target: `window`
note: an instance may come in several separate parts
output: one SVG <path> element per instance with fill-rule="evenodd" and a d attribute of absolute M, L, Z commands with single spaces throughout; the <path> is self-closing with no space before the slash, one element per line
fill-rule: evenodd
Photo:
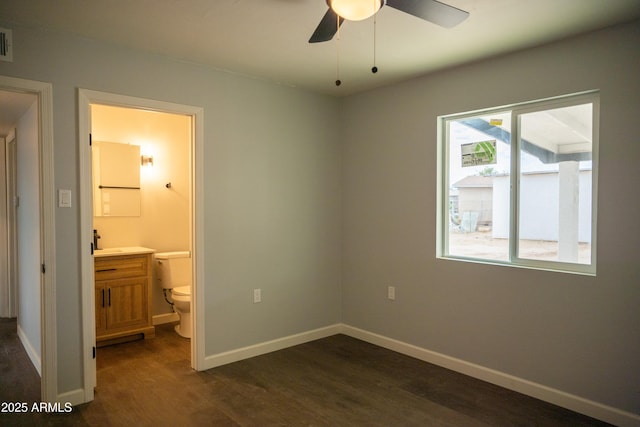
<path fill-rule="evenodd" d="M 439 151 L 438 256 L 444 258 L 512 265 L 589 274 L 595 274 L 595 263 L 598 102 L 598 93 L 581 94 L 470 113 L 439 117 Z"/>

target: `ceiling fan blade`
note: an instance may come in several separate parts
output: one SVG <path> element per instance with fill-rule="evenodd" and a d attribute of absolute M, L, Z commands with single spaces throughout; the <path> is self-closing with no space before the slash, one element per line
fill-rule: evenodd
<path fill-rule="evenodd" d="M 454 27 L 463 21 L 469 16 L 468 12 L 440 2 L 435 0 L 387 0 L 386 5 L 397 9 L 414 16 L 446 28 Z"/>
<path fill-rule="evenodd" d="M 309 43 L 314 43 L 323 42 L 331 40 L 337 31 L 339 26 L 344 22 L 344 18 L 340 17 L 338 22 L 338 17 L 330 7 L 309 40 Z"/>

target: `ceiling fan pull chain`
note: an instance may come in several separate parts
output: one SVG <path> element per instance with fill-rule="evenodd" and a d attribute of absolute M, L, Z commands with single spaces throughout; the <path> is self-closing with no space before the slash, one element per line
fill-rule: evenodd
<path fill-rule="evenodd" d="M 336 19 L 337 19 L 336 23 L 337 27 L 336 40 L 336 79 L 335 84 L 336 86 L 340 86 L 342 82 L 341 83 L 340 76 L 340 18 L 336 13 Z"/>
<path fill-rule="evenodd" d="M 371 70 L 373 74 L 377 73 L 378 69 L 376 65 L 376 51 L 377 31 L 377 22 L 376 18 L 377 12 L 373 17 L 373 23 L 374 27 L 373 32 L 373 66 Z M 376 3 L 375 2 L 380 0 L 374 0 L 374 4 Z"/>

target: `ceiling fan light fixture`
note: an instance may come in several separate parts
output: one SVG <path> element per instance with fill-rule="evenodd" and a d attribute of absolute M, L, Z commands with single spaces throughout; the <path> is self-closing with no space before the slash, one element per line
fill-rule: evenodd
<path fill-rule="evenodd" d="M 374 15 L 379 10 L 382 5 L 382 0 L 330 0 L 330 7 L 335 13 L 346 20 L 357 21 L 366 19 Z"/>

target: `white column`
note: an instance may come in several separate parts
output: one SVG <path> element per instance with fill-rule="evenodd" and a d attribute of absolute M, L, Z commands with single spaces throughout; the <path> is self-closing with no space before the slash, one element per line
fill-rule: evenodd
<path fill-rule="evenodd" d="M 562 262 L 578 262 L 578 242 L 579 220 L 579 170 L 577 161 L 567 161 L 559 163 L 559 217 L 558 260 Z"/>

